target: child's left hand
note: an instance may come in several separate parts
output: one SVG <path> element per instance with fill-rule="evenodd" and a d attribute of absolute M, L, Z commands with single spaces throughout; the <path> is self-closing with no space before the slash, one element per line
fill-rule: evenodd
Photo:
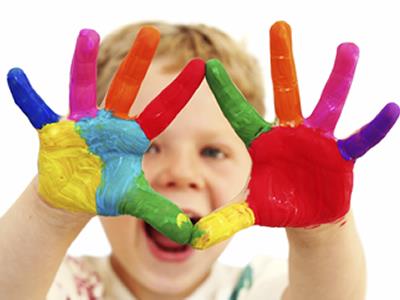
<path fill-rule="evenodd" d="M 338 47 L 334 68 L 323 91 L 319 102 L 310 117 L 303 119 L 301 109 L 295 67 L 292 53 L 290 27 L 285 22 L 278 22 L 272 26 L 270 33 L 271 43 L 271 64 L 277 119 L 277 124 L 267 123 L 247 102 L 231 81 L 221 64 L 215 60 L 207 62 L 206 73 L 207 80 L 224 114 L 240 137 L 247 145 L 253 163 L 250 181 L 248 185 L 249 193 L 246 202 L 231 204 L 203 218 L 196 224 L 192 242 L 193 247 L 203 249 L 230 237 L 239 230 L 254 224 L 273 227 L 311 227 L 334 222 L 342 218 L 349 211 L 351 194 L 353 185 L 353 169 L 355 161 L 384 138 L 399 117 L 399 107 L 394 103 L 388 103 L 373 120 L 348 138 L 336 140 L 333 133 L 351 85 L 358 57 L 358 47 L 350 43 L 343 44 Z"/>

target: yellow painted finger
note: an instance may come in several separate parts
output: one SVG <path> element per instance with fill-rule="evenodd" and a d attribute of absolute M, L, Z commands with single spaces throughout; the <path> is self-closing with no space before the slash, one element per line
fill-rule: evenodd
<path fill-rule="evenodd" d="M 237 232 L 255 224 L 255 217 L 253 212 L 246 202 L 242 202 L 240 203 L 233 203 L 221 208 L 207 216 L 200 219 L 195 225 L 192 237 L 191 244 L 192 247 L 198 249 L 205 249 L 231 237 Z"/>
<path fill-rule="evenodd" d="M 302 123 L 303 119 L 302 115 L 296 70 L 292 51 L 291 30 L 289 25 L 282 21 L 274 23 L 270 30 L 270 36 L 271 68 L 274 92 L 275 111 L 280 125 L 293 127 Z"/>

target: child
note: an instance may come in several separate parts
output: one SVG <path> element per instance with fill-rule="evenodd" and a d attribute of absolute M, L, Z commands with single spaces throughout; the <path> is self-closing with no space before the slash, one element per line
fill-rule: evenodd
<path fill-rule="evenodd" d="M 350 212 L 344 217 L 345 224 L 328 224 L 312 229 L 286 229 L 290 246 L 289 269 L 289 282 L 284 268 L 267 259 L 254 262 L 243 270 L 215 265 L 216 259 L 226 246 L 226 241 L 204 251 L 197 251 L 170 241 L 139 219 L 128 216 L 102 217 L 102 222 L 112 248 L 111 257 L 106 259 L 88 258 L 65 258 L 55 278 L 55 272 L 70 244 L 91 217 L 85 214 L 73 214 L 47 206 L 37 195 L 34 181 L 2 219 L 0 229 L 3 243 L 0 249 L 2 270 L 0 280 L 0 292 L 10 299 L 42 299 L 49 289 L 48 299 L 225 299 L 290 299 L 363 299 L 365 288 L 365 266 L 361 244 Z M 195 221 L 208 214 L 241 193 L 247 182 L 251 167 L 251 160 L 245 147 L 223 116 L 208 86 L 204 81 L 188 105 L 163 133 L 153 140 L 143 162 L 143 168 L 147 179 L 154 189 L 174 202 Z M 224 34 L 215 29 L 205 27 L 161 24 L 156 24 L 162 35 L 158 51 L 138 96 L 132 114 L 140 112 L 159 91 L 175 77 L 176 73 L 188 59 L 198 56 L 204 59 L 217 58 L 222 61 L 238 86 L 252 105 L 263 115 L 261 78 L 255 61 Z M 101 104 L 113 73 L 126 54 L 140 24 L 127 27 L 113 34 L 103 42 L 98 59 L 98 99 Z M 29 247 L 29 254 L 22 248 Z"/>

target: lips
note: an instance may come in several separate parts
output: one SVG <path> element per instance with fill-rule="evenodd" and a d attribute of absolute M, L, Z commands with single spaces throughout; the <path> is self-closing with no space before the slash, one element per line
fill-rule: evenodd
<path fill-rule="evenodd" d="M 194 251 L 191 247 L 187 245 L 183 245 L 176 243 L 157 231 L 147 223 L 143 222 L 143 228 L 150 253 L 157 259 L 164 262 L 183 262 L 190 258 Z M 201 217 L 191 211 L 185 210 L 184 211 L 190 218 L 194 225 Z"/>

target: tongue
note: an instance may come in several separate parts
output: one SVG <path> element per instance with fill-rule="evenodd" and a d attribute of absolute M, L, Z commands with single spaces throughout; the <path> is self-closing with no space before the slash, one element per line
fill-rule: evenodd
<path fill-rule="evenodd" d="M 150 228 L 152 237 L 156 242 L 157 243 L 163 247 L 173 249 L 179 249 L 183 247 L 185 247 L 184 246 L 173 241 L 166 237 L 165 236 L 154 229 L 152 228 Z"/>

